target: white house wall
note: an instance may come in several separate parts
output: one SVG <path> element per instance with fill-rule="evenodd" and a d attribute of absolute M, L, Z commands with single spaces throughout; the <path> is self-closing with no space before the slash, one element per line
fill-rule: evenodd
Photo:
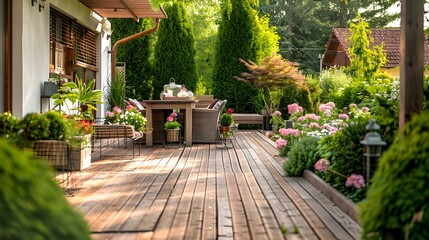
<path fill-rule="evenodd" d="M 87 28 L 95 30 L 98 24 L 95 20 L 90 17 L 91 10 L 82 4 L 77 0 L 47 0 L 45 4 L 45 9 L 39 12 L 38 3 L 33 7 L 30 0 L 14 0 L 12 3 L 12 111 L 15 116 L 22 117 L 28 113 L 33 112 L 46 111 L 50 107 L 46 100 L 41 106 L 41 95 L 43 82 L 49 78 L 49 49 L 50 45 L 49 40 L 49 13 L 50 6 L 53 6 L 76 20 Z M 103 89 L 110 72 L 109 67 L 110 57 L 108 53 L 110 42 L 104 34 L 99 34 L 98 49 L 98 59 L 97 88 Z M 98 115 L 104 114 L 104 111 L 100 111 Z"/>

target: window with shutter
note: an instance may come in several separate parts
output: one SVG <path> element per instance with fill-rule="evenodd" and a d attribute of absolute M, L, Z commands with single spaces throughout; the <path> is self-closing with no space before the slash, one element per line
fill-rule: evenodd
<path fill-rule="evenodd" d="M 98 35 L 77 22 L 73 19 L 51 7 L 50 12 L 50 72 L 53 74 L 60 74 L 64 78 L 73 79 L 74 75 L 78 75 L 82 80 L 91 80 L 95 78 L 97 69 L 97 49 L 96 42 Z"/>

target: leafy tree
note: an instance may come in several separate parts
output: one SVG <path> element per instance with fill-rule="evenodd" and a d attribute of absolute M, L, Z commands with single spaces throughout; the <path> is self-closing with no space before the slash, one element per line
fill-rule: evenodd
<path fill-rule="evenodd" d="M 179 83 L 184 84 L 189 90 L 196 91 L 197 76 L 195 59 L 196 53 L 194 35 L 192 26 L 186 14 L 184 4 L 180 2 L 176 2 L 171 4 L 166 5 L 164 9 L 169 17 L 161 21 L 157 34 L 158 39 L 155 46 L 154 61 L 154 80 L 153 85 L 154 89 L 154 93 L 160 93 L 163 89 L 163 85 L 169 83 L 170 79 L 173 78 Z"/>
<path fill-rule="evenodd" d="M 351 23 L 351 35 L 349 39 L 350 43 L 349 53 L 351 60 L 350 65 L 347 69 L 347 72 L 350 73 L 353 78 L 358 79 L 365 80 L 371 82 L 374 78 L 375 74 L 383 64 L 385 64 L 387 60 L 386 58 L 386 54 L 383 49 L 383 44 L 380 46 L 374 46 L 373 49 L 369 49 L 370 42 L 374 41 L 372 37 L 370 37 L 371 31 L 370 31 L 368 23 L 365 21 L 358 15 L 356 23 Z"/>
<path fill-rule="evenodd" d="M 276 26 L 280 37 L 280 54 L 285 58 L 291 61 L 300 63 L 300 68 L 306 73 L 312 73 L 319 72 L 320 64 L 319 55 L 323 54 L 325 49 L 325 45 L 331 33 L 333 27 L 347 27 L 350 21 L 355 18 L 357 13 L 361 12 L 362 17 L 367 20 L 372 27 L 377 28 L 384 26 L 388 23 L 399 18 L 398 14 L 389 14 L 386 9 L 400 1 L 365 1 L 351 0 L 336 1 L 304 0 L 300 1 L 292 0 L 270 0 L 261 2 L 261 14 L 270 14 L 270 21 L 271 25 Z"/>
<path fill-rule="evenodd" d="M 153 36 L 149 34 L 126 43 L 120 46 L 117 51 L 117 62 L 124 62 L 126 71 L 125 77 L 126 85 L 126 89 L 125 96 L 136 99 L 150 99 L 152 94 L 152 78 L 153 72 L 152 65 L 150 61 L 151 50 L 150 49 Z M 112 45 L 119 40 L 150 28 L 153 26 L 151 19 L 141 19 L 141 21 L 137 22 L 133 19 L 110 19 L 113 31 L 112 36 Z"/>
<path fill-rule="evenodd" d="M 278 110 L 281 99 L 285 93 L 282 90 L 288 85 L 293 84 L 301 87 L 304 86 L 304 77 L 298 71 L 297 64 L 284 60 L 280 55 L 272 54 L 262 60 L 262 64 L 258 65 L 251 61 L 247 62 L 240 58 L 240 62 L 243 63 L 250 72 L 245 72 L 241 73 L 241 77 L 235 77 L 236 79 L 250 84 L 260 91 L 262 99 L 263 100 L 265 109 L 270 116 L 274 110 Z"/>

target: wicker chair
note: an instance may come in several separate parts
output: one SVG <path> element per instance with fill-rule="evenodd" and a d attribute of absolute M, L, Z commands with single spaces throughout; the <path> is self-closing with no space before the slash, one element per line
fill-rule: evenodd
<path fill-rule="evenodd" d="M 193 143 L 215 143 L 218 139 L 218 125 L 220 114 L 222 114 L 226 104 L 226 99 L 218 109 L 196 108 L 192 110 L 192 139 Z"/>

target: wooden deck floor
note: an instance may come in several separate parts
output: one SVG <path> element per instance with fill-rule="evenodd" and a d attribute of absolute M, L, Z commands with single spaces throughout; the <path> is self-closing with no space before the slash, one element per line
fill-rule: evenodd
<path fill-rule="evenodd" d="M 93 162 L 90 168 L 78 173 L 83 188 L 74 196 L 68 197 L 69 202 L 79 210 L 87 219 L 94 239 L 266 239 L 358 239 L 361 231 L 359 226 L 302 178 L 285 177 L 281 166 L 283 159 L 278 156 L 273 144 L 257 131 L 238 131 L 234 140 L 228 149 L 219 149 L 217 144 L 195 144 L 191 147 L 167 147 L 157 146 L 150 148 L 142 147 L 140 156 L 133 158 L 131 149 L 117 149 L 110 153 L 120 154 L 123 156 L 105 157 Z"/>

